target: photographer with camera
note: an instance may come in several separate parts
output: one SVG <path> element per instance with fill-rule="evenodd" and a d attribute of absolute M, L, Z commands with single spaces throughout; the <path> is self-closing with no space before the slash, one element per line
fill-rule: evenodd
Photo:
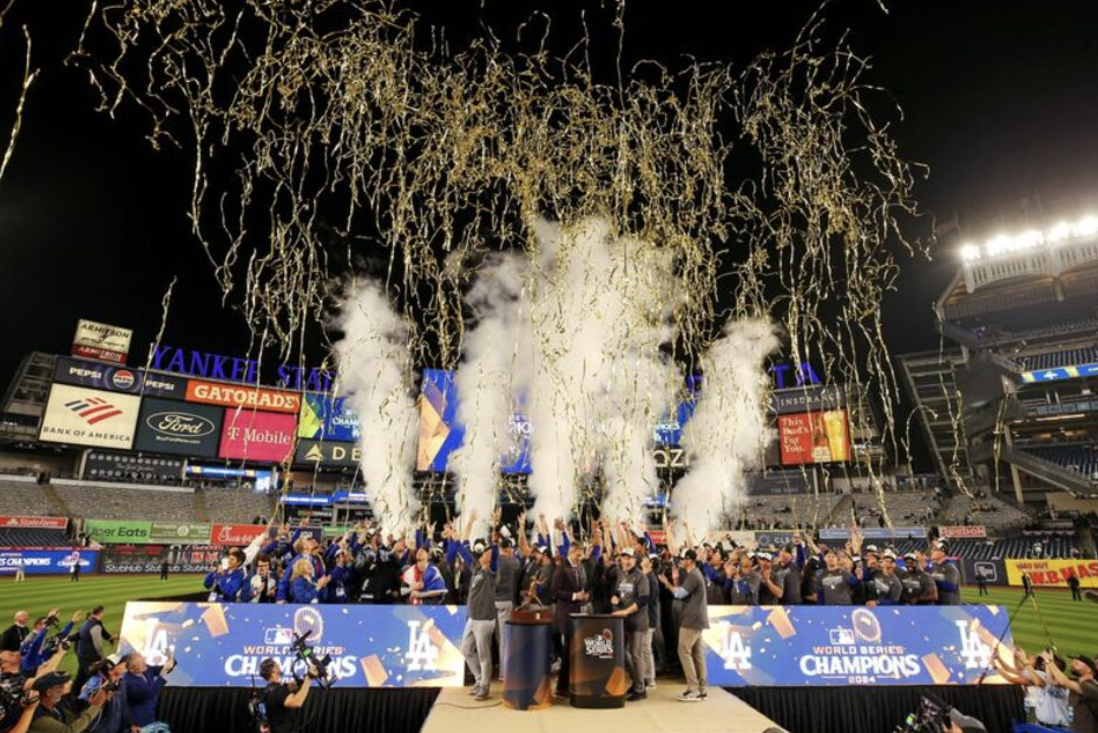
<path fill-rule="evenodd" d="M 39 667 L 49 661 L 61 649 L 66 650 L 75 642 L 75 637 L 72 632 L 74 625 L 84 619 L 84 611 L 76 611 L 63 629 L 55 636 L 48 638 L 48 631 L 49 627 L 58 623 L 57 619 L 60 609 L 53 609 L 47 617 L 36 621 L 34 631 L 24 642 L 20 649 L 22 657 L 22 672 L 26 677 L 31 678 L 37 676 Z"/>
<path fill-rule="evenodd" d="M 98 719 L 88 729 L 89 733 L 122 733 L 133 727 L 133 722 L 123 689 L 123 676 L 128 672 L 127 659 L 116 654 L 112 654 L 91 668 L 92 676 L 80 691 L 79 697 L 80 701 L 89 702 L 98 692 L 106 692 L 109 696 Z"/>
<path fill-rule="evenodd" d="M 15 651 L 2 651 L 0 655 L 0 730 L 4 733 L 26 733 L 33 719 L 34 711 L 38 704 L 38 695 L 32 689 L 34 680 L 26 678 L 21 671 L 21 655 Z"/>
<path fill-rule="evenodd" d="M 33 690 L 39 694 L 39 703 L 34 712 L 29 733 L 81 733 L 89 728 L 111 697 L 107 691 L 101 690 L 88 698 L 88 707 L 78 714 L 65 700 L 65 696 L 70 686 L 70 676 L 63 672 L 50 672 L 34 681 Z"/>
<path fill-rule="evenodd" d="M 144 656 L 137 652 L 132 652 L 125 658 L 127 671 L 123 678 L 123 691 L 133 724 L 143 728 L 157 722 L 157 705 L 160 692 L 168 682 L 167 677 L 176 667 L 176 661 L 171 655 L 163 666 L 148 665 Z"/>
<path fill-rule="evenodd" d="M 260 694 L 255 706 L 256 714 L 262 730 L 268 733 L 296 733 L 301 727 L 298 718 L 298 710 L 304 706 L 313 681 L 316 677 L 316 669 L 311 666 L 305 679 L 299 685 L 295 682 L 288 685 L 283 684 L 282 669 L 277 661 L 268 657 L 260 663 L 260 676 L 268 684 Z"/>

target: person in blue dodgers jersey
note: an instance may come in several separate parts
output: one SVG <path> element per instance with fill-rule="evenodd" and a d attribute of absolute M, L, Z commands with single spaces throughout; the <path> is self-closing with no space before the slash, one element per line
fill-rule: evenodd
<path fill-rule="evenodd" d="M 226 603 L 248 602 L 250 598 L 250 590 L 247 573 L 244 567 L 245 557 L 244 552 L 234 547 L 223 560 L 220 568 L 208 573 L 204 581 L 204 587 L 211 590 L 208 601 Z"/>

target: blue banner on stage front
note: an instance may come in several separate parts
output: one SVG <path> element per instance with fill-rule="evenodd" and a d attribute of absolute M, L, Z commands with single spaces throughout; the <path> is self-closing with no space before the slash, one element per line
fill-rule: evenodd
<path fill-rule="evenodd" d="M 332 655 L 331 670 L 339 687 L 432 687 L 461 686 L 464 681 L 464 660 L 459 650 L 466 618 L 464 606 L 365 605 L 282 605 L 161 602 L 132 602 L 127 604 L 121 634 L 120 651 L 141 650 L 153 665 L 162 663 L 168 650 L 172 650 L 179 664 L 170 681 L 173 686 L 194 687 L 251 686 L 263 659 L 271 657 L 279 661 L 284 670 L 295 669 L 295 655 L 291 647 L 294 637 L 308 631 L 307 641 L 317 656 Z"/>
<path fill-rule="evenodd" d="M 99 551 L 80 548 L 8 547 L 0 549 L 0 574 L 14 574 L 21 568 L 26 574 L 69 574 L 74 563 L 79 563 L 81 573 L 87 574 L 96 573 Z"/>
<path fill-rule="evenodd" d="M 1011 654 L 1012 643 L 1007 612 L 999 606 L 969 606 L 823 607 L 813 606 L 709 606 L 710 628 L 704 634 L 709 685 L 722 686 L 922 685 L 1003 684 L 1007 683 L 990 665 L 992 654 Z"/>

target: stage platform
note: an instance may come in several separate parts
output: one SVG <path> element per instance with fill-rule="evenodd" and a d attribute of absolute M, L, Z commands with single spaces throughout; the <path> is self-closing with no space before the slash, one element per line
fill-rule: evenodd
<path fill-rule="evenodd" d="M 478 703 L 466 694 L 468 688 L 444 688 L 440 693 L 420 733 L 486 733 L 490 731 L 506 731 L 510 733 L 606 733 L 613 730 L 634 733 L 762 733 L 771 728 L 780 729 L 773 722 L 733 695 L 719 688 L 710 688 L 708 700 L 696 703 L 678 702 L 675 698 L 685 687 L 670 681 L 648 692 L 648 700 L 626 704 L 624 709 L 575 709 L 565 702 L 558 702 L 545 710 L 517 711 L 502 706 L 502 687 L 497 685 L 490 700 Z"/>

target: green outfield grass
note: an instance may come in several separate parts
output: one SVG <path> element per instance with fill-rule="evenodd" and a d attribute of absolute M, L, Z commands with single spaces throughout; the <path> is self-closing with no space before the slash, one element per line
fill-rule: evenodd
<path fill-rule="evenodd" d="M 154 599 L 178 596 L 202 591 L 202 575 L 173 575 L 168 581 L 161 581 L 155 576 L 84 575 L 78 583 L 71 583 L 67 577 L 28 575 L 26 582 L 16 583 L 9 577 L 0 580 L 0 629 L 8 627 L 16 610 L 26 610 L 32 619 L 45 615 L 52 607 L 60 607 L 62 624 L 67 623 L 75 610 L 89 611 L 96 605 L 104 605 L 104 623 L 107 629 L 115 634 L 119 633 L 126 601 Z M 74 648 L 66 656 L 61 668 L 72 673 L 77 668 Z"/>
<path fill-rule="evenodd" d="M 0 579 L 0 628 L 6 628 L 16 610 L 27 610 L 32 618 L 43 615 L 52 607 L 61 607 L 63 621 L 67 621 L 76 609 L 87 611 L 99 603 L 105 606 L 105 626 L 114 633 L 119 632 L 126 601 L 151 600 L 200 592 L 202 575 L 175 576 L 163 583 L 155 576 L 117 576 L 95 575 L 84 576 L 78 584 L 70 583 L 67 577 L 28 577 L 27 582 L 16 584 L 9 578 Z M 1073 602 L 1067 591 L 1038 589 L 1036 599 L 1041 618 L 1045 621 L 1061 655 L 1081 654 L 1098 655 L 1098 604 L 1086 600 Z M 1014 617 L 1012 629 L 1015 642 L 1033 654 L 1049 645 L 1045 630 L 1032 603 L 1026 602 Z M 1005 607 L 1008 613 L 1014 610 L 1022 599 L 1022 589 L 991 587 L 987 597 L 979 597 L 976 587 L 965 587 L 964 595 L 965 602 L 996 604 Z M 75 668 L 75 654 L 70 651 L 62 668 L 72 672 Z"/>
<path fill-rule="evenodd" d="M 1012 632 L 1016 645 L 1023 647 L 1028 653 L 1033 654 L 1049 646 L 1048 635 L 1055 642 L 1058 652 L 1064 657 L 1081 653 L 1093 657 L 1098 651 L 1098 604 L 1088 600 L 1072 601 L 1070 592 L 1058 589 L 1036 589 L 1036 610 L 1032 602 L 1027 601 L 1015 615 L 1012 624 Z M 963 599 L 968 603 L 985 603 L 1003 606 L 1009 614 L 1022 602 L 1023 592 L 1020 588 L 989 587 L 989 595 L 980 597 L 976 586 L 964 588 Z M 1047 635 L 1042 620 L 1049 626 Z"/>

